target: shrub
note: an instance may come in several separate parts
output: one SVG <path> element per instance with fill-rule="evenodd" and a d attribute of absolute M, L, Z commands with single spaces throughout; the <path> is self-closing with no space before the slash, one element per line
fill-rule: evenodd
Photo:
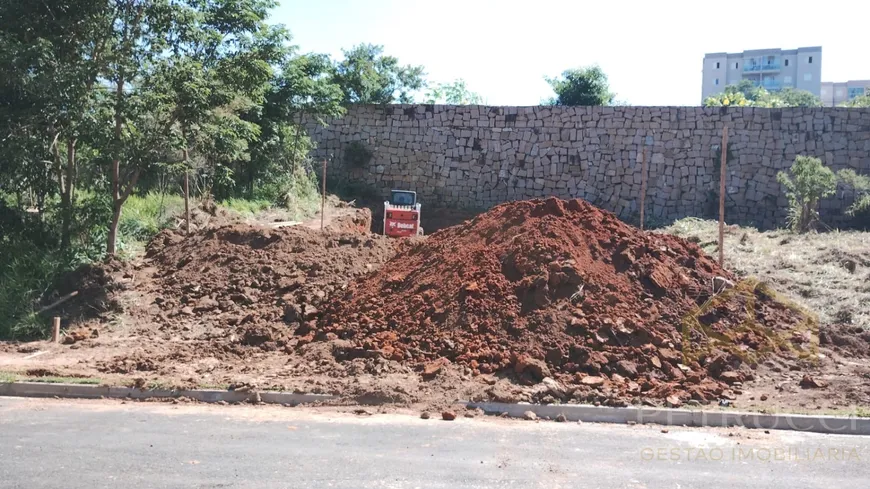
<path fill-rule="evenodd" d="M 778 181 L 785 187 L 789 205 L 788 225 L 793 231 L 803 233 L 815 228 L 819 221 L 818 207 L 821 199 L 834 194 L 837 183 L 836 176 L 832 170 L 824 165 L 820 159 L 806 156 L 797 156 L 789 172 L 778 172 L 777 177 Z"/>
<path fill-rule="evenodd" d="M 296 219 L 301 219 L 315 214 L 319 209 L 321 201 L 321 193 L 318 186 L 319 182 L 317 177 L 313 171 L 308 171 L 303 168 L 300 168 L 286 179 L 283 186 L 283 190 L 279 199 L 279 204 L 288 209 Z"/>
<path fill-rule="evenodd" d="M 150 192 L 142 196 L 131 195 L 124 206 L 119 224 L 120 234 L 129 241 L 146 241 L 162 230 L 168 227 L 172 224 L 174 216 L 183 214 L 184 206 L 183 196 Z"/>
<path fill-rule="evenodd" d="M 866 226 L 870 221 L 870 176 L 857 174 L 854 170 L 848 169 L 838 172 L 838 177 L 841 183 L 855 192 L 855 200 L 851 206 L 846 210 L 846 214 L 850 216 L 858 219 L 860 225 Z"/>
<path fill-rule="evenodd" d="M 50 290 L 57 275 L 72 268 L 71 260 L 58 251 L 36 248 L 30 241 L 17 240 L 0 243 L 0 312 L 0 339 L 12 339 L 40 337 L 44 336 L 48 327 L 37 314 L 35 308 L 45 293 Z"/>

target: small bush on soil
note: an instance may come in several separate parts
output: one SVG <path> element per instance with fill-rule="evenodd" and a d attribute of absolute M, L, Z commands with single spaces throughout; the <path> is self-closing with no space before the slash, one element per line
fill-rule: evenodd
<path fill-rule="evenodd" d="M 174 216 L 181 215 L 184 209 L 183 197 L 178 195 L 162 194 L 155 192 L 150 192 L 142 196 L 131 195 L 124 207 L 119 225 L 121 234 L 129 240 L 146 241 L 154 235 L 172 224 Z"/>
<path fill-rule="evenodd" d="M 824 165 L 820 159 L 806 156 L 797 156 L 789 172 L 779 172 L 777 176 L 778 181 L 785 187 L 787 197 L 789 201 L 789 211 L 788 222 L 791 229 L 796 232 L 803 233 L 815 228 L 819 221 L 818 207 L 821 199 L 831 195 L 835 192 L 837 183 L 836 176 L 832 170 Z"/>
<path fill-rule="evenodd" d="M 295 171 L 283 174 L 258 188 L 254 196 L 257 202 L 267 202 L 287 209 L 294 219 L 303 219 L 312 215 L 319 209 L 321 200 L 320 183 L 312 162 L 308 161 L 303 165 L 298 166 Z"/>
<path fill-rule="evenodd" d="M 865 227 L 870 226 L 870 176 L 857 174 L 854 170 L 848 169 L 838 172 L 838 178 L 843 185 L 851 189 L 857 194 L 854 202 L 846 211 L 847 215 L 854 217 L 858 221 L 860 226 Z"/>

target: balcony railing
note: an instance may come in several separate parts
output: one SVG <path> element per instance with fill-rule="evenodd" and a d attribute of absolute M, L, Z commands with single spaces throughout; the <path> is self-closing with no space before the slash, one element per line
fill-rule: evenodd
<path fill-rule="evenodd" d="M 748 64 L 744 64 L 743 72 L 751 72 L 772 71 L 776 71 L 780 70 L 780 63 L 774 63 L 772 64 L 754 64 L 756 65 Z"/>
<path fill-rule="evenodd" d="M 782 88 L 782 83 L 778 81 L 770 81 L 766 80 L 760 85 L 767 90 L 781 90 Z"/>

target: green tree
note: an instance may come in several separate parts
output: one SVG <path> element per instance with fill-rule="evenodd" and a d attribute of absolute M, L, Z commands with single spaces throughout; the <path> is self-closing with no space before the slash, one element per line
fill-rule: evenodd
<path fill-rule="evenodd" d="M 771 93 L 770 98 L 780 101 L 782 107 L 822 107 L 822 102 L 820 98 L 808 91 L 791 88 L 785 88 L 780 91 Z"/>
<path fill-rule="evenodd" d="M 50 175 L 55 179 L 60 197 L 62 221 L 61 246 L 67 248 L 70 241 L 78 166 L 77 152 L 84 131 L 93 126 L 91 106 L 98 77 L 105 62 L 110 30 L 104 22 L 111 5 L 104 0 L 57 0 L 52 2 L 3 2 L 0 6 L 0 25 L 4 26 L 0 34 L 0 69 L 4 74 L 0 87 L 0 118 L 8 123 L 7 144 L 14 146 L 17 141 L 20 152 L 17 160 L 20 182 L 39 183 L 39 176 Z M 39 186 L 46 196 L 56 190 L 44 182 Z M 48 166 L 48 173 L 41 171 L 40 166 Z"/>
<path fill-rule="evenodd" d="M 428 104 L 439 104 L 444 103 L 454 105 L 474 105 L 483 103 L 483 99 L 481 95 L 468 89 L 465 81 L 460 78 L 451 83 L 442 83 L 431 87 L 425 96 Z"/>
<path fill-rule="evenodd" d="M 298 124 L 301 117 L 313 117 L 323 125 L 325 118 L 338 117 L 344 114 L 343 93 L 340 86 L 334 83 L 331 76 L 332 64 L 326 55 L 307 54 L 290 56 L 285 59 L 278 76 L 274 78 L 262 109 L 251 114 L 252 119 L 261 127 L 261 136 L 251 144 L 251 160 L 244 165 L 245 171 L 238 174 L 243 180 L 249 196 L 253 197 L 258 183 L 272 188 L 262 192 L 262 196 L 271 200 L 283 198 L 284 191 L 276 186 L 288 181 L 292 183 L 301 173 L 300 163 L 304 161 L 313 144 Z"/>
<path fill-rule="evenodd" d="M 737 90 L 727 91 L 708 97 L 704 102 L 704 106 L 709 107 L 733 106 L 740 107 L 752 106 L 753 102 L 747 99 L 743 92 Z"/>
<path fill-rule="evenodd" d="M 789 172 L 781 172 L 777 173 L 777 179 L 785 188 L 789 204 L 789 224 L 793 231 L 802 233 L 814 228 L 819 221 L 818 207 L 821 199 L 834 194 L 836 190 L 837 182 L 836 176 L 832 170 L 824 165 L 819 158 L 804 156 L 797 156 Z"/>
<path fill-rule="evenodd" d="M 570 69 L 563 72 L 560 78 L 545 78 L 557 96 L 544 102 L 551 105 L 599 106 L 613 104 L 616 94 L 611 92 L 607 76 L 599 66 L 591 66 L 578 69 Z"/>
<path fill-rule="evenodd" d="M 345 58 L 334 66 L 333 81 L 344 91 L 343 103 L 348 104 L 356 103 L 369 104 L 412 103 L 415 91 L 422 89 L 425 84 L 423 66 L 401 65 L 396 57 L 383 55 L 383 46 L 368 44 L 361 44 L 343 52 Z"/>
<path fill-rule="evenodd" d="M 109 82 L 113 95 L 109 111 L 113 125 L 110 147 L 112 216 L 107 239 L 107 254 L 115 254 L 118 225 L 123 205 L 135 187 L 139 177 L 150 165 L 173 158 L 173 151 L 181 150 L 184 155 L 193 144 L 199 144 L 203 153 L 228 159 L 245 157 L 247 142 L 257 135 L 258 128 L 238 116 L 247 107 L 259 103 L 267 89 L 273 63 L 281 58 L 285 36 L 282 29 L 268 27 L 265 23 L 269 10 L 277 4 L 271 0 L 115 0 L 110 23 L 113 34 L 110 44 L 110 62 L 103 77 Z"/>
<path fill-rule="evenodd" d="M 724 92 L 708 97 L 704 102 L 704 106 L 741 106 L 771 108 L 794 107 L 818 107 L 822 106 L 821 100 L 810 92 L 791 88 L 786 88 L 780 91 L 771 92 L 749 80 L 745 79 L 738 83 L 726 86 Z"/>
<path fill-rule="evenodd" d="M 853 99 L 843 103 L 839 105 L 842 107 L 857 108 L 870 107 L 870 93 L 853 98 Z"/>

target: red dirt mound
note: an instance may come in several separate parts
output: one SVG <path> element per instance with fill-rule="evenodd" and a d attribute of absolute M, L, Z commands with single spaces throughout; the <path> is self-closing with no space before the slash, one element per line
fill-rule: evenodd
<path fill-rule="evenodd" d="M 376 273 L 355 283 L 342 300 L 334 300 L 325 312 L 317 330 L 301 340 L 344 338 L 356 343 L 359 356 L 376 353 L 431 369 L 438 362 L 450 361 L 469 367 L 474 374 L 503 373 L 529 384 L 550 376 L 567 386 L 558 397 L 620 405 L 630 398 L 668 398 L 673 405 L 693 398 L 702 402 L 729 396 L 728 385 L 752 378 L 746 367 L 740 368 L 741 360 L 767 350 L 794 356 L 792 351 L 806 346 L 804 337 L 781 342 L 779 332 L 800 326 L 803 316 L 775 300 L 763 284 L 739 285 L 716 295 L 712 289 L 732 286 L 733 277 L 703 253 L 699 246 L 670 235 L 644 233 L 584 201 L 550 199 L 502 204 L 464 224 L 443 230 L 401 251 Z"/>
<path fill-rule="evenodd" d="M 344 287 L 353 278 L 376 269 L 394 253 L 393 242 L 383 236 L 314 230 L 299 226 L 274 229 L 239 224 L 204 230 L 187 237 L 172 231 L 164 231 L 151 240 L 147 250 L 147 264 L 155 270 L 144 285 L 150 286 L 151 306 L 140 313 L 161 325 L 161 332 L 182 331 L 191 338 L 273 350 L 284 345 L 297 327 L 311 329 L 306 323 L 316 318 L 323 302 Z"/>

